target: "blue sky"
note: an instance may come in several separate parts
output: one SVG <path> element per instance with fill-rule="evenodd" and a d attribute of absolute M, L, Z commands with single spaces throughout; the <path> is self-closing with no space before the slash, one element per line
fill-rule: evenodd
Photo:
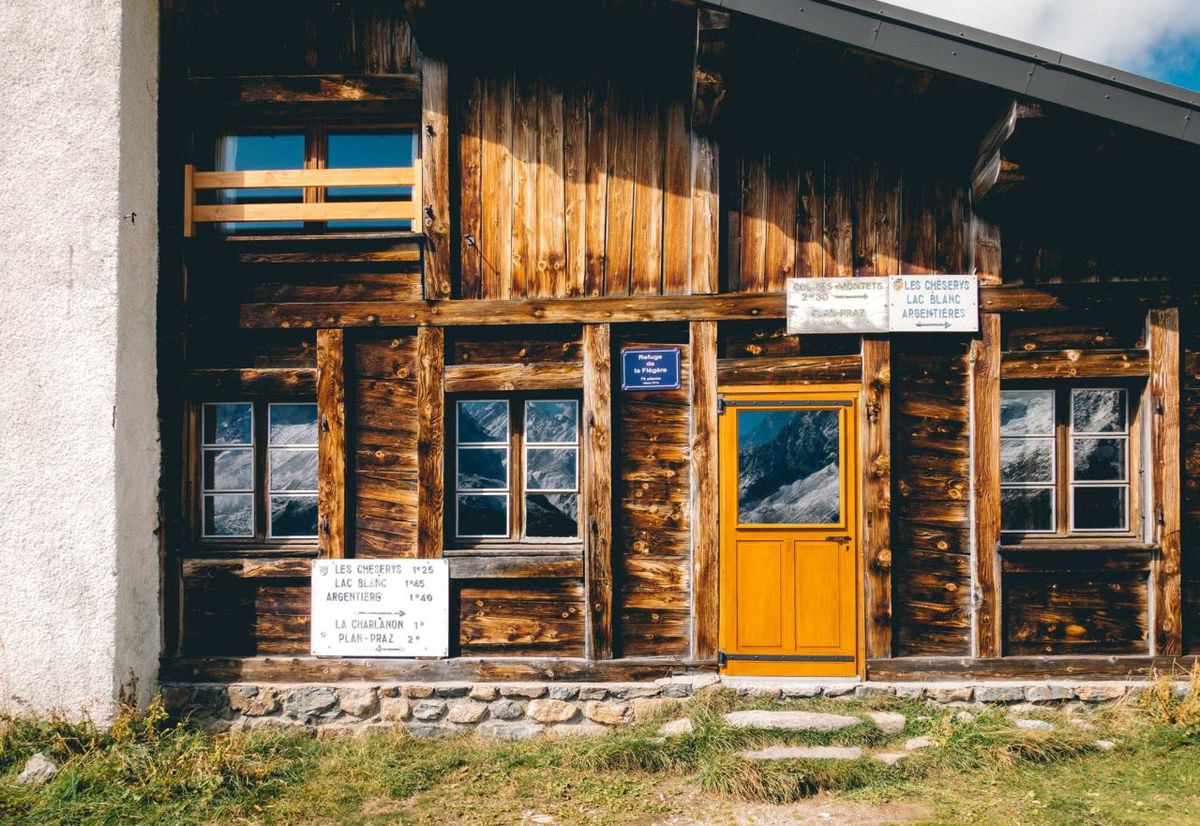
<path fill-rule="evenodd" d="M 1200 0 L 888 0 L 895 4 L 1044 46 L 1079 57 L 1110 65 L 1200 92 Z"/>

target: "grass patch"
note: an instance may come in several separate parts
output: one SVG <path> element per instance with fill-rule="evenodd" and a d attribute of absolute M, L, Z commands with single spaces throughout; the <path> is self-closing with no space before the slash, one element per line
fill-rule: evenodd
<path fill-rule="evenodd" d="M 16 719 L 0 720 L 0 821 L 24 823 L 174 823 L 201 819 L 206 823 L 512 823 L 539 813 L 563 823 L 599 824 L 620 823 L 754 804 L 788 804 L 821 793 L 865 804 L 916 799 L 933 807 L 938 823 L 1097 823 L 1188 822 L 1189 812 L 1199 812 L 1200 732 L 1197 693 L 1182 698 L 1164 681 L 1132 702 L 1088 716 L 1084 726 L 1073 725 L 1067 713 L 1051 710 L 1029 712 L 1055 724 L 1052 731 L 1017 729 L 1004 709 L 985 710 L 965 718 L 951 710 L 887 698 L 787 701 L 740 697 L 726 691 L 707 691 L 684 708 L 694 731 L 666 739 L 656 736 L 660 721 L 649 721 L 599 737 L 498 742 L 466 737 L 424 741 L 399 732 L 321 742 L 299 733 L 263 732 L 211 736 L 168 721 L 157 704 L 142 714 L 126 713 L 106 732 L 88 724 Z M 868 721 L 834 732 L 761 731 L 730 728 L 722 715 L 743 708 L 822 711 L 861 716 L 872 710 L 898 711 L 908 719 L 904 731 L 888 735 Z M 770 745 L 858 746 L 865 754 L 859 761 L 747 760 L 739 753 Z M 33 790 L 13 782 L 29 756 L 41 750 L 62 768 L 48 786 Z M 890 767 L 870 757 L 871 753 L 902 750 L 908 738 L 926 736 L 935 743 Z M 1117 750 L 1103 753 L 1095 744 L 1101 738 L 1118 742 Z"/>

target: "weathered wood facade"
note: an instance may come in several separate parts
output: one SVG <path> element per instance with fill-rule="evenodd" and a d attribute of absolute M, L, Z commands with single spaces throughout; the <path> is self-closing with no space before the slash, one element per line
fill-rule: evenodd
<path fill-rule="evenodd" d="M 726 388 L 861 386 L 858 468 L 861 674 L 870 675 L 1125 675 L 1200 653 L 1200 332 L 1194 276 L 1196 209 L 1179 187 L 1200 171 L 1195 147 L 810 36 L 749 16 L 667 1 L 522 4 L 308 0 L 290 4 L 163 0 L 161 382 L 163 432 L 166 673 L 227 679 L 250 673 L 305 678 L 387 673 L 634 678 L 718 665 L 718 397 Z M 1001 390 L 1112 386 L 1128 390 L 1128 530 L 1039 538 L 1001 532 Z M 251 234 L 200 225 L 185 239 L 194 199 L 185 166 L 209 173 L 223 134 L 304 133 L 306 169 L 328 169 L 328 134 L 355 129 L 411 133 L 415 226 L 338 229 L 332 185 L 306 178 L 295 224 Z M 570 400 L 579 407 L 577 536 L 507 542 L 455 541 L 455 403 L 486 398 Z M 316 557 L 447 557 L 453 582 L 452 663 L 290 663 L 309 654 L 309 559 Z M 313 538 L 206 537 L 206 404 L 316 404 L 317 532 Z M 786 278 L 978 273 L 982 309 L 979 335 L 786 336 L 783 321 Z M 622 392 L 616 354 L 631 345 L 680 347 L 683 370 L 678 391 Z M 251 486 L 260 522 L 271 521 L 271 481 Z"/>

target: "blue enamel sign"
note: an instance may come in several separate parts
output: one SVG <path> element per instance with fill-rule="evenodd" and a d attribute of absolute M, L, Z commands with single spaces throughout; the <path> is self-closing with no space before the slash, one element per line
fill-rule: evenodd
<path fill-rule="evenodd" d="M 621 353 L 622 375 L 622 390 L 662 390 L 679 389 L 681 385 L 680 376 L 681 352 L 679 347 L 669 348 L 622 348 Z"/>

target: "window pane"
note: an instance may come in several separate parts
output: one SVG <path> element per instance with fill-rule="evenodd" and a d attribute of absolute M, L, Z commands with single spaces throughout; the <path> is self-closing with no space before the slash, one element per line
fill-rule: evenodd
<path fill-rule="evenodd" d="M 1126 431 L 1126 391 L 1119 389 L 1077 389 L 1072 391 L 1072 428 L 1077 433 L 1113 433 Z"/>
<path fill-rule="evenodd" d="M 526 536 L 531 537 L 574 537 L 578 535 L 578 494 L 535 494 L 526 497 Z"/>
<path fill-rule="evenodd" d="M 1125 439 L 1077 438 L 1073 440 L 1073 459 L 1074 479 L 1082 481 L 1124 481 L 1126 477 L 1126 443 Z"/>
<path fill-rule="evenodd" d="M 223 136 L 218 142 L 215 168 L 220 171 L 272 170 L 302 169 L 305 162 L 305 138 L 303 134 L 290 133 L 286 134 L 239 134 Z M 270 188 L 262 189 L 220 190 L 218 196 L 221 203 L 252 203 L 258 201 L 297 203 L 303 200 L 303 190 L 299 188 Z M 221 225 L 224 231 L 243 229 L 293 229 L 303 227 L 303 222 L 276 221 L 272 222 L 238 222 Z"/>
<path fill-rule="evenodd" d="M 233 404 L 205 404 L 204 409 L 204 427 L 203 442 L 207 445 L 225 445 L 240 444 L 247 445 L 252 443 L 252 405 L 248 403 L 237 403 Z"/>
<path fill-rule="evenodd" d="M 284 491 L 316 491 L 318 486 L 318 455 L 315 449 L 272 449 L 269 454 L 270 472 L 270 488 L 271 492 Z"/>
<path fill-rule="evenodd" d="M 1054 393 L 1049 390 L 1005 390 L 1001 392 L 1000 411 L 1001 436 L 1054 435 Z"/>
<path fill-rule="evenodd" d="M 326 167 L 333 168 L 410 167 L 414 165 L 414 134 L 410 132 L 331 132 L 328 137 Z M 379 201 L 406 200 L 411 194 L 411 187 L 329 187 L 326 191 L 326 200 L 331 202 L 344 201 Z M 411 221 L 329 221 L 328 226 L 332 228 L 387 229 L 409 228 Z"/>
<path fill-rule="evenodd" d="M 527 467 L 527 482 L 526 486 L 528 490 L 575 490 L 577 486 L 576 468 L 577 464 L 577 448 L 529 448 L 526 455 Z"/>
<path fill-rule="evenodd" d="M 474 489 L 497 489 L 506 490 L 508 486 L 508 451 L 504 448 L 460 448 L 457 453 L 457 488 L 461 490 Z"/>
<path fill-rule="evenodd" d="M 1053 488 L 1005 488 L 1001 490 L 1002 512 L 1001 526 L 1003 531 L 1015 532 L 1034 531 L 1050 531 L 1054 529 Z"/>
<path fill-rule="evenodd" d="M 254 535 L 253 498 L 251 494 L 221 494 L 204 496 L 203 518 L 204 524 L 203 532 L 205 536 L 236 537 L 250 537 Z"/>
<path fill-rule="evenodd" d="M 458 496 L 457 508 L 458 520 L 458 536 L 479 537 L 485 536 L 504 537 L 509 536 L 508 523 L 508 495 L 467 494 Z"/>
<path fill-rule="evenodd" d="M 271 521 L 271 537 L 309 537 L 317 535 L 318 508 L 318 496 L 274 496 L 270 498 Z"/>
<path fill-rule="evenodd" d="M 317 406 L 313 404 L 272 404 L 269 408 L 269 444 L 274 445 L 300 445 L 315 446 L 318 441 L 317 418 Z"/>
<path fill-rule="evenodd" d="M 563 401 L 529 401 L 526 405 L 526 415 L 525 430 L 526 440 L 531 443 L 574 443 L 578 441 L 578 423 L 577 402 L 569 400 Z"/>
<path fill-rule="evenodd" d="M 222 491 L 246 491 L 253 490 L 253 450 L 248 448 L 238 449 L 204 450 L 203 488 L 207 490 Z"/>
<path fill-rule="evenodd" d="M 1001 439 L 1001 481 L 1007 483 L 1054 482 L 1054 441 L 1050 439 Z"/>
<path fill-rule="evenodd" d="M 1127 528 L 1126 511 L 1126 487 L 1117 487 L 1080 486 L 1073 489 L 1073 527 L 1077 530 L 1123 530 Z"/>
<path fill-rule="evenodd" d="M 509 435 L 508 418 L 508 406 L 506 401 L 464 401 L 458 403 L 458 442 L 463 443 L 506 443 Z"/>
<path fill-rule="evenodd" d="M 738 518 L 742 524 L 834 524 L 840 518 L 839 413 L 833 410 L 738 410 Z"/>

